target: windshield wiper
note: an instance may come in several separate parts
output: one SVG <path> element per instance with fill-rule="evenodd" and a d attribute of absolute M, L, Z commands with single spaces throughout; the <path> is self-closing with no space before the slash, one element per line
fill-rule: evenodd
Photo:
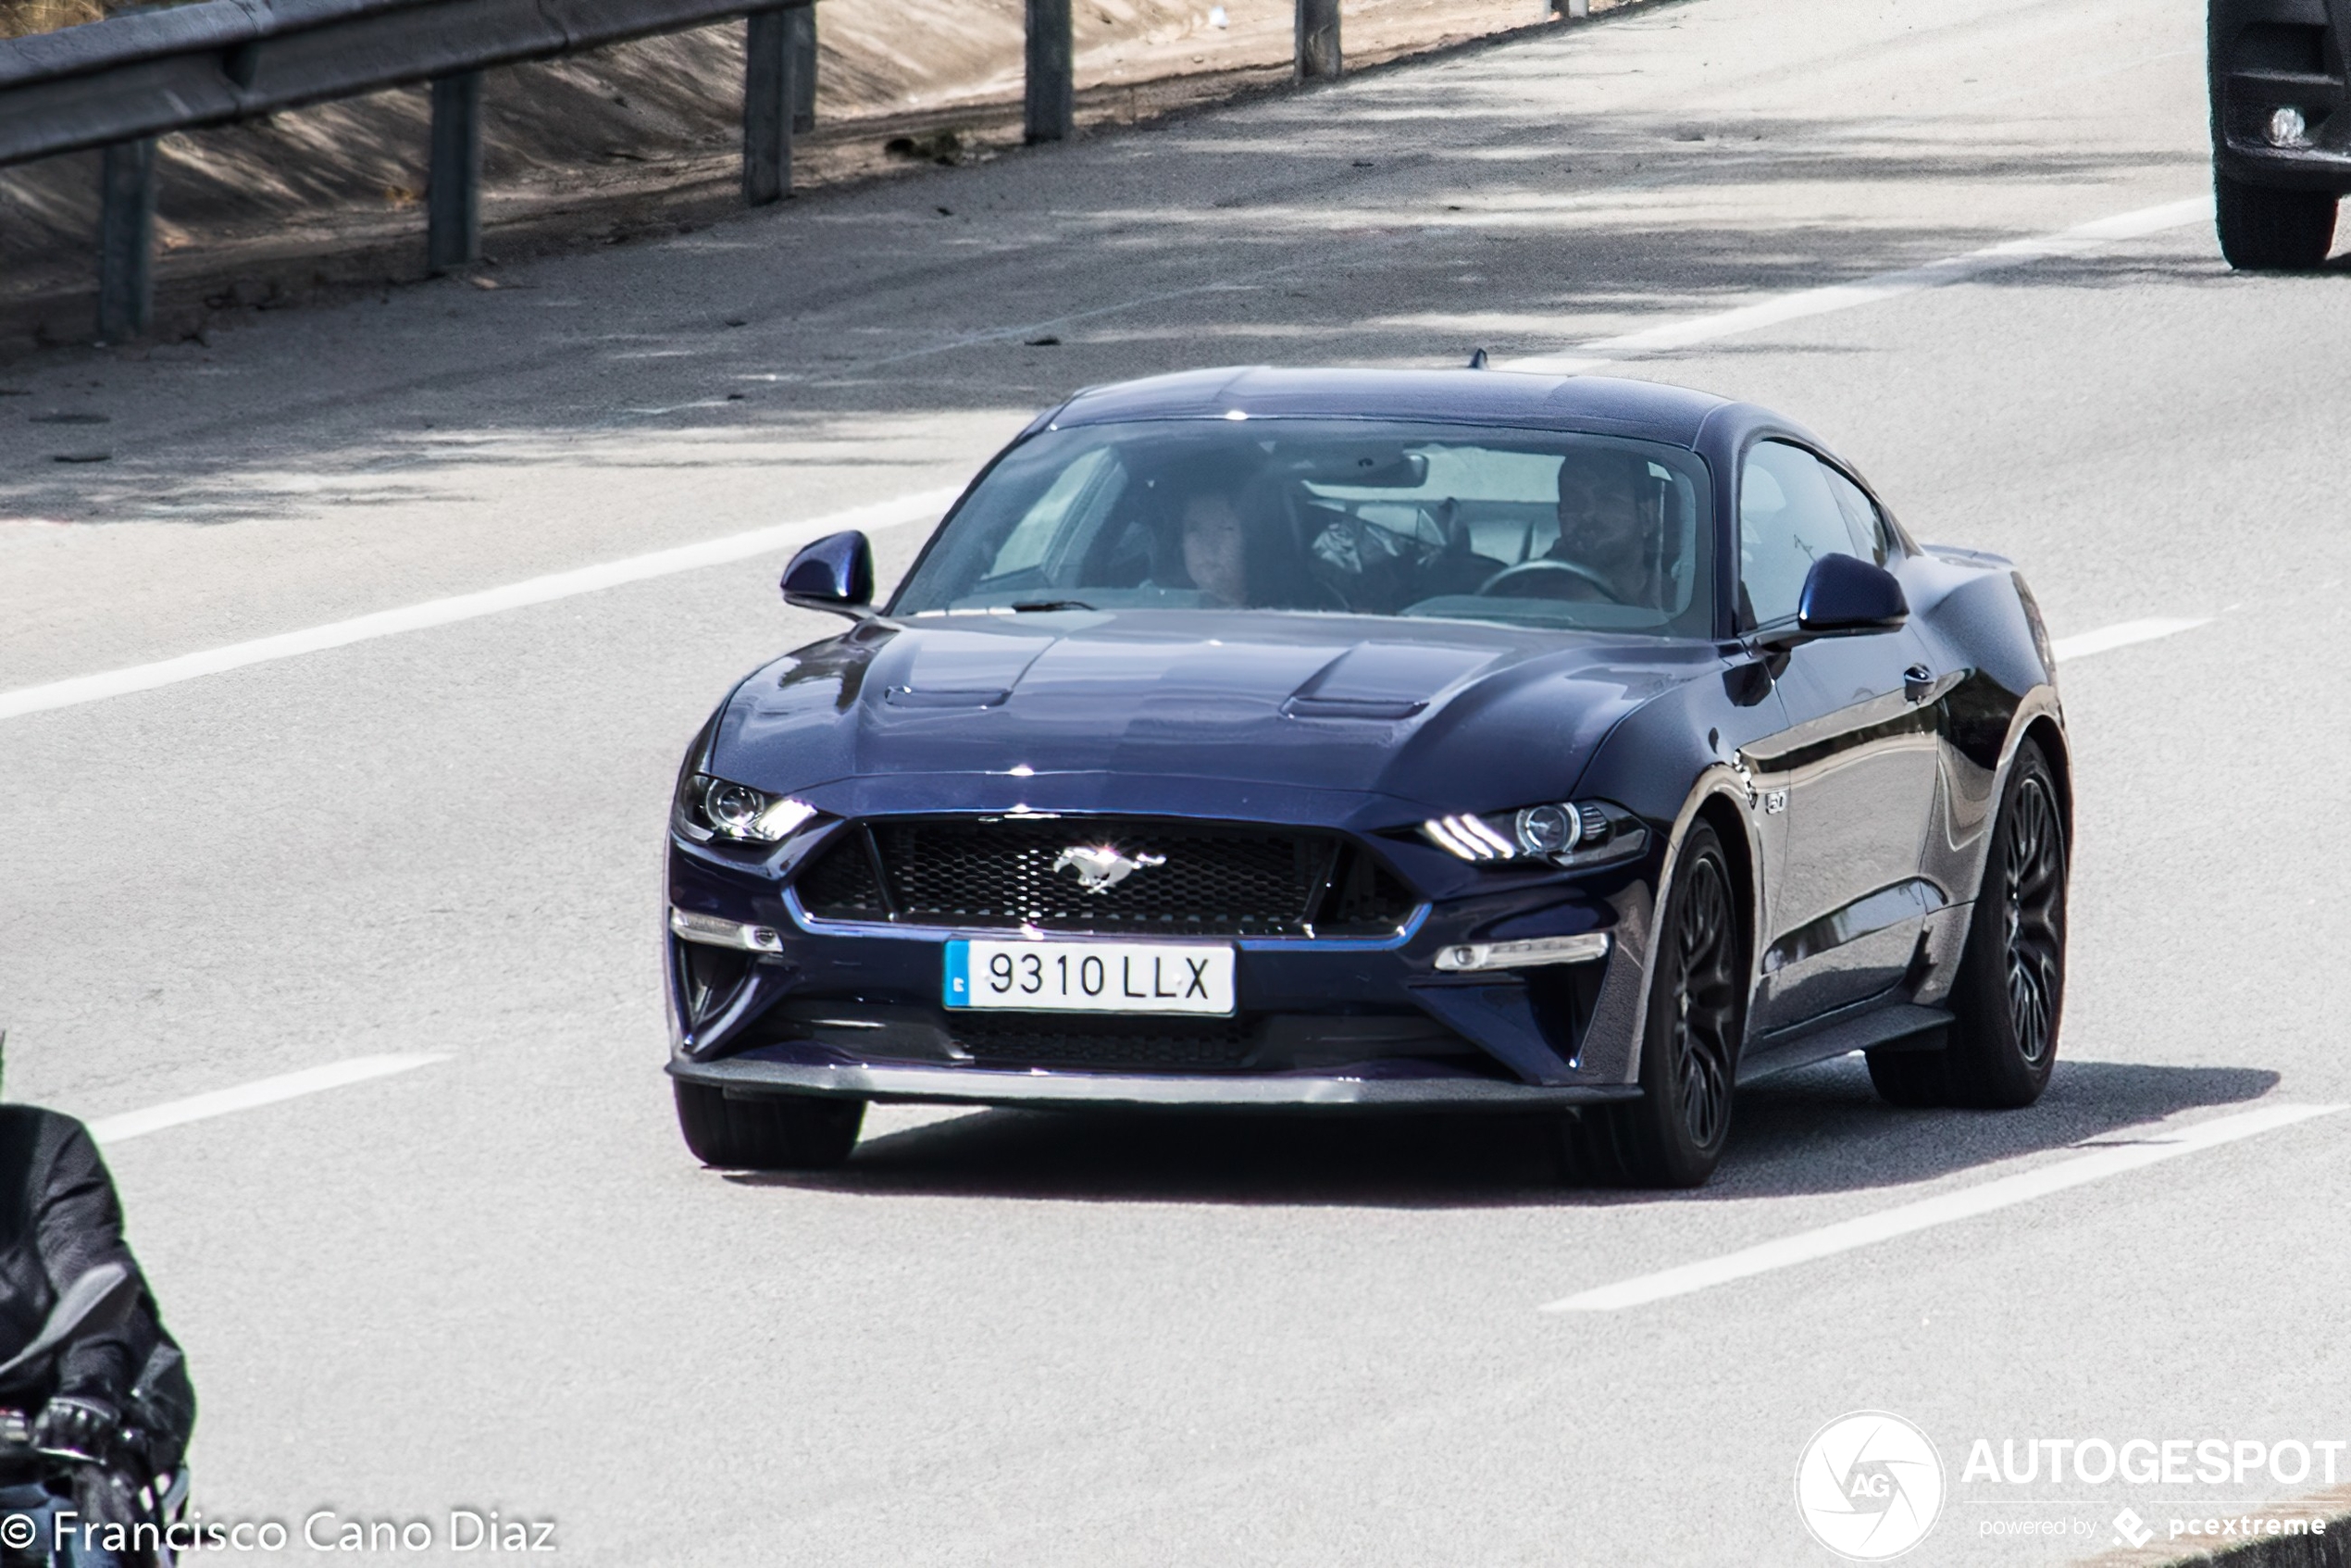
<path fill-rule="evenodd" d="M 1015 613 L 1040 613 L 1076 610 L 1081 611 L 1092 611 L 1097 607 L 1086 602 L 1071 599 L 1017 601 L 1007 606 Z"/>

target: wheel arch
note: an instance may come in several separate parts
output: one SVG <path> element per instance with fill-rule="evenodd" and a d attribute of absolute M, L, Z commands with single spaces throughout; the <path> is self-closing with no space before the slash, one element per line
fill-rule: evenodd
<path fill-rule="evenodd" d="M 2014 753 L 2026 740 L 2036 743 L 2048 764 L 2057 790 L 2064 834 L 2064 845 L 2069 867 L 2074 840 L 2074 792 L 2072 762 L 2062 725 L 2052 711 L 2041 711 L 2031 716 L 2022 727 L 2008 761 L 2012 764 Z"/>
<path fill-rule="evenodd" d="M 1654 958 L 1662 938 L 1663 923 L 1673 894 L 1675 875 L 1691 827 L 1702 820 L 1714 828 L 1724 849 L 1743 913 L 1741 939 L 1748 978 L 1740 1022 L 1741 1049 L 1751 1019 L 1754 990 L 1760 980 L 1758 932 L 1762 928 L 1762 882 L 1760 848 L 1749 811 L 1747 786 L 1726 763 L 1708 766 L 1693 784 L 1668 834 L 1643 942 L 1641 978 L 1632 1021 L 1632 1061 L 1637 1069 L 1639 1044 L 1646 1037 Z"/>

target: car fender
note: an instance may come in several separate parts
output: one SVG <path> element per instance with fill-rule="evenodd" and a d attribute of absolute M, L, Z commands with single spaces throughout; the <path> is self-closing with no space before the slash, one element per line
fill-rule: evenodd
<path fill-rule="evenodd" d="M 1739 824 L 1748 871 L 1745 915 L 1749 1002 L 1760 980 L 1758 931 L 1762 928 L 1765 861 L 1746 781 L 1728 763 L 1717 762 L 1704 767 L 1690 787 L 1665 836 L 1654 893 L 1646 911 L 1624 911 L 1606 982 L 1595 1007 L 1589 1036 L 1629 1041 L 1622 1081 L 1638 1082 L 1651 988 L 1649 956 L 1657 951 L 1681 852 L 1699 812 L 1713 799 L 1727 803 Z M 1627 934 L 1638 940 L 1639 949 L 1628 952 Z"/>

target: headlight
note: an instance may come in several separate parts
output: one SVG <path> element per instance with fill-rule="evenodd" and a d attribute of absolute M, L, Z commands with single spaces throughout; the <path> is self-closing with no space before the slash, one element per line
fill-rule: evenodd
<path fill-rule="evenodd" d="M 772 795 L 749 786 L 701 774 L 689 774 L 678 801 L 680 822 L 692 836 L 706 839 L 713 837 L 739 842 L 774 843 L 782 841 L 819 815 L 815 808 L 791 798 Z"/>
<path fill-rule="evenodd" d="M 1641 830 L 1619 824 L 1611 811 L 1592 803 L 1540 803 L 1507 813 L 1455 815 L 1425 821 L 1419 830 L 1430 841 L 1463 861 L 1483 862 L 1543 859 L 1564 865 L 1596 857 L 1598 851 L 1625 849 L 1629 836 Z"/>

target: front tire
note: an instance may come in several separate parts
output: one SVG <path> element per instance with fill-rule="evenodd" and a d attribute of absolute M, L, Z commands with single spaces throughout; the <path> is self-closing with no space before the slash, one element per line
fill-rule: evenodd
<path fill-rule="evenodd" d="M 1567 1129 L 1570 1173 L 1611 1185 L 1671 1188 L 1692 1188 L 1706 1183 L 1721 1159 L 1730 1123 L 1736 1056 L 1744 1016 L 1746 951 L 1734 883 L 1721 842 L 1710 825 L 1694 825 L 1677 861 L 1664 918 L 1660 921 L 1641 1057 L 1641 1100 L 1584 1109 Z"/>
<path fill-rule="evenodd" d="M 2320 267 L 2330 255 L 2337 218 L 2338 197 L 2330 192 L 2274 189 L 2252 185 L 2215 173 L 2216 225 L 2223 256 L 2238 270 L 2305 271 Z"/>
<path fill-rule="evenodd" d="M 1948 1103 L 1984 1108 L 2019 1108 L 2035 1101 L 2046 1087 L 2056 1058 L 2063 997 L 2065 931 L 2069 856 L 2064 815 L 2052 769 L 2037 743 L 2025 741 L 2013 760 L 1950 1002 L 1954 1021 L 1943 1064 Z"/>
<path fill-rule="evenodd" d="M 732 1100 L 715 1088 L 673 1079 L 678 1124 L 688 1148 L 705 1164 L 719 1168 L 775 1171 L 828 1169 L 844 1163 L 857 1141 L 865 1107 L 864 1100 L 783 1094 Z"/>

